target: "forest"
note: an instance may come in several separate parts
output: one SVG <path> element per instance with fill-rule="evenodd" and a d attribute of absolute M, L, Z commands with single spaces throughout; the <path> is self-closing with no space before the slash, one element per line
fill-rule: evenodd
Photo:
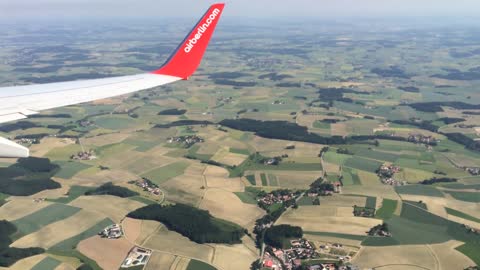
<path fill-rule="evenodd" d="M 168 205 L 164 206 L 157 204 L 153 204 L 138 209 L 128 214 L 127 216 L 135 219 L 152 220 L 158 221 L 164 224 L 168 229 L 179 233 L 193 241 L 199 243 L 220 243 L 233 244 L 241 242 L 241 238 L 245 233 L 244 229 L 237 225 L 211 216 L 209 212 L 205 210 L 201 210 L 191 206 L 183 204 Z"/>

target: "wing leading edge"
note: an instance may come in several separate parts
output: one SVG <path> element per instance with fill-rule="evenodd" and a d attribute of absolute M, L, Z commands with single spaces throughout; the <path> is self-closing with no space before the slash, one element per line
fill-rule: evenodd
<path fill-rule="evenodd" d="M 224 4 L 214 4 L 208 10 L 160 69 L 149 73 L 134 75 L 108 78 L 33 85 L 6 87 L 0 88 L 0 123 L 18 120 L 25 118 L 40 111 L 60 107 L 92 101 L 126 94 L 167 84 L 190 77 L 200 64 L 224 8 Z M 28 149 L 5 139 L 0 138 L 0 157 L 27 157 L 29 153 Z"/>

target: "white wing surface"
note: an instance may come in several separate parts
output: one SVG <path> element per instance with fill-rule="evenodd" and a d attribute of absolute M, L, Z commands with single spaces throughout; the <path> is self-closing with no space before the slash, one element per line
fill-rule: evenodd
<path fill-rule="evenodd" d="M 122 95 L 167 84 L 190 77 L 198 67 L 207 48 L 212 35 L 223 10 L 225 4 L 214 4 L 208 10 L 162 67 L 150 73 L 90 80 L 84 80 L 44 84 L 8 87 L 0 88 L 0 123 L 23 119 L 44 110 L 76 104 Z M 0 157 L 27 157 L 29 153 L 28 149 L 13 142 L 0 137 Z"/>

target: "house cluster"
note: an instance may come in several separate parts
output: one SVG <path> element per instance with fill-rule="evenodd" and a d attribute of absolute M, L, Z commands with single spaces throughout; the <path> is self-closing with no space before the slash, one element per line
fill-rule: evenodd
<path fill-rule="evenodd" d="M 318 253 L 316 253 L 314 246 L 305 239 L 296 239 L 290 241 L 291 247 L 292 248 L 286 249 L 271 248 L 271 250 L 265 252 L 263 260 L 263 266 L 269 268 L 274 269 L 288 269 L 288 270 L 300 268 L 302 264 L 302 260 L 306 260 L 318 257 Z M 280 268 L 275 268 L 274 265 L 279 265 Z M 282 264 L 286 267 L 285 268 L 281 268 Z"/>
<path fill-rule="evenodd" d="M 168 139 L 168 143 L 175 143 L 184 144 L 186 148 L 193 146 L 194 144 L 204 142 L 204 139 L 198 136 L 194 135 L 190 135 L 186 136 L 182 136 L 174 137 Z"/>
<path fill-rule="evenodd" d="M 372 228 L 367 232 L 369 236 L 384 237 L 390 237 L 392 236 L 390 232 L 389 233 L 388 225 L 385 223 L 374 226 L 373 228 Z"/>
<path fill-rule="evenodd" d="M 262 197 L 258 198 L 258 203 L 264 205 L 269 206 L 278 203 L 283 203 L 295 199 L 295 195 L 296 194 L 291 191 L 287 192 L 273 192 L 269 193 Z"/>
<path fill-rule="evenodd" d="M 343 262 L 341 266 L 336 263 L 329 262 L 325 263 L 320 262 L 316 263 L 310 263 L 306 268 L 302 268 L 304 263 L 312 259 L 316 259 L 320 257 L 320 253 L 316 251 L 315 246 L 305 239 L 290 240 L 291 248 L 287 249 L 268 248 L 262 259 L 262 266 L 265 268 L 279 270 L 285 269 L 290 270 L 298 269 L 321 270 L 357 270 L 359 268 L 348 263 L 352 258 L 348 256 L 337 256 L 338 260 Z M 325 244 L 319 247 L 322 251 L 321 253 L 329 254 L 331 248 Z M 337 249 L 341 249 L 343 248 L 341 244 L 333 244 L 332 246 Z"/>
<path fill-rule="evenodd" d="M 34 144 L 38 144 L 40 143 L 40 139 L 36 138 L 22 138 L 15 140 L 15 142 L 21 144 L 25 145 Z"/>
<path fill-rule="evenodd" d="M 437 139 L 432 136 L 427 136 L 420 134 L 410 134 L 407 139 L 407 141 L 420 144 L 430 145 L 438 143 L 438 139 Z"/>
<path fill-rule="evenodd" d="M 342 189 L 342 183 L 339 181 L 335 181 L 331 182 L 327 181 L 325 181 L 321 183 L 322 184 L 311 186 L 311 187 L 306 194 L 308 197 L 329 196 L 333 195 L 335 193 L 341 193 Z"/>
<path fill-rule="evenodd" d="M 388 185 L 394 186 L 398 186 L 405 185 L 405 181 L 399 181 L 394 179 L 393 177 L 396 173 L 400 172 L 400 167 L 392 164 L 384 164 L 377 170 L 377 174 L 380 178 L 382 183 Z"/>
<path fill-rule="evenodd" d="M 281 161 L 282 160 L 281 157 L 275 157 L 267 159 L 264 161 L 264 165 L 278 165 Z"/>
<path fill-rule="evenodd" d="M 113 224 L 105 228 L 100 232 L 97 234 L 99 235 L 103 238 L 113 239 L 117 239 L 123 236 L 123 232 L 120 224 Z"/>
<path fill-rule="evenodd" d="M 87 120 L 82 120 L 77 123 L 82 127 L 88 127 L 94 125 L 94 122 Z"/>
<path fill-rule="evenodd" d="M 155 184 L 153 182 L 146 178 L 142 178 L 141 180 L 136 180 L 128 182 L 137 186 L 150 193 L 157 196 L 161 195 L 162 193 L 161 189 Z"/>
<path fill-rule="evenodd" d="M 276 100 L 272 102 L 272 105 L 284 105 L 285 103 L 285 101 Z"/>
<path fill-rule="evenodd" d="M 152 254 L 152 250 L 142 248 L 135 246 L 127 255 L 121 266 L 121 268 L 127 268 L 131 267 L 138 266 L 146 265 Z"/>
<path fill-rule="evenodd" d="M 480 175 L 480 167 L 469 167 L 465 168 L 466 171 L 472 175 L 477 176 L 475 175 Z"/>
<path fill-rule="evenodd" d="M 217 100 L 219 102 L 227 103 L 231 103 L 233 101 L 233 97 L 229 96 L 231 97 L 218 97 Z"/>
<path fill-rule="evenodd" d="M 467 231 L 471 233 L 478 234 L 480 235 L 480 230 L 478 229 L 473 228 L 467 225 L 463 224 L 463 226 Z"/>
<path fill-rule="evenodd" d="M 81 151 L 75 154 L 70 156 L 70 159 L 73 160 L 93 160 L 97 158 L 95 155 L 95 152 L 92 150 L 88 150 L 90 151 Z"/>

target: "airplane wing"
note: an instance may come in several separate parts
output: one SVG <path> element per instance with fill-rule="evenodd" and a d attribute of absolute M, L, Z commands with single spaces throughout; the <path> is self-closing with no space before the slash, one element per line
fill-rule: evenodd
<path fill-rule="evenodd" d="M 163 85 L 177 81 L 186 79 L 193 74 L 199 65 L 224 8 L 224 3 L 212 5 L 161 68 L 150 73 L 90 80 L 83 80 L 35 85 L 7 87 L 0 88 L 0 123 L 23 119 L 40 111 L 65 106 L 126 94 Z M 28 149 L 4 138 L 0 138 L 0 157 L 28 157 L 29 153 Z"/>

